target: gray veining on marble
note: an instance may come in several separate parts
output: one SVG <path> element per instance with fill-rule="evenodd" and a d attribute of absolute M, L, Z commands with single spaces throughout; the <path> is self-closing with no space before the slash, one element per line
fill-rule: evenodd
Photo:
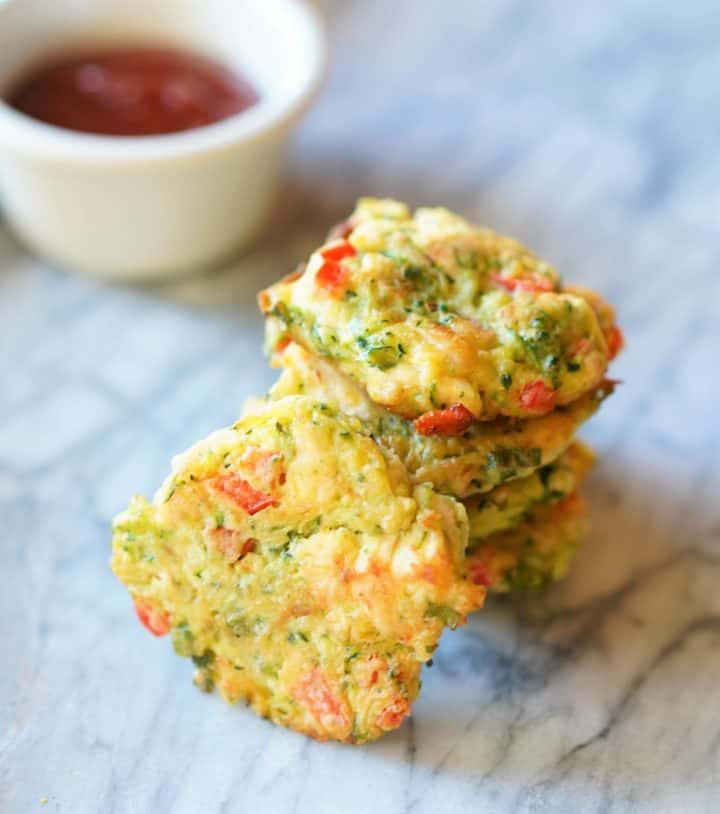
<path fill-rule="evenodd" d="M 595 3 L 446 0 L 360 0 L 328 4 L 335 64 L 327 89 L 297 136 L 273 233 L 235 265 L 205 278 L 146 288 L 112 288 L 68 276 L 31 258 L 0 230 L 0 634 L 0 811 L 137 814 L 413 812 L 560 812 L 653 814 L 720 811 L 720 469 L 718 357 L 720 350 L 720 104 L 720 9 L 715 1 L 626 0 Z M 261 285 L 290 268 L 359 193 L 390 194 L 418 203 L 442 202 L 527 242 L 575 281 L 597 287 L 618 305 L 630 346 L 614 370 L 626 383 L 584 433 L 601 451 L 601 465 L 588 484 L 595 529 L 569 580 L 545 597 L 518 604 L 495 600 L 462 631 L 446 634 L 411 722 L 380 743 L 360 748 L 315 744 L 194 690 L 189 665 L 140 629 L 108 567 L 108 521 L 136 489 L 151 492 L 165 473 L 170 455 L 236 416 L 241 401 L 273 380 L 262 358 L 254 293 Z"/>

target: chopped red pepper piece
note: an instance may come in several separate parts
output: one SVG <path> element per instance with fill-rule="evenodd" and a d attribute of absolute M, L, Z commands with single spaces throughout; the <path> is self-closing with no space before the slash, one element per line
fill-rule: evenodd
<path fill-rule="evenodd" d="M 471 581 L 475 584 L 489 587 L 492 583 L 492 578 L 486 563 L 479 560 L 474 560 L 470 559 L 469 563 L 468 574 Z"/>
<path fill-rule="evenodd" d="M 558 503 L 556 505 L 556 510 L 560 511 L 561 513 L 570 515 L 579 513 L 584 510 L 585 502 L 581 494 L 577 492 L 573 492 Z"/>
<path fill-rule="evenodd" d="M 349 273 L 338 263 L 331 260 L 326 260 L 322 265 L 315 275 L 315 280 L 317 284 L 328 291 L 332 296 L 340 297 L 344 294 L 346 281 Z"/>
<path fill-rule="evenodd" d="M 555 407 L 555 391 L 549 387 L 541 380 L 538 379 L 525 385 L 519 395 L 519 401 L 521 406 L 527 410 L 542 413 L 550 412 Z"/>
<path fill-rule="evenodd" d="M 354 246 L 346 240 L 340 240 L 327 246 L 320 251 L 321 256 L 326 260 L 339 261 L 345 258 L 355 256 L 357 252 Z"/>
<path fill-rule="evenodd" d="M 616 325 L 614 325 L 607 336 L 607 341 L 609 356 L 610 359 L 614 359 L 624 347 L 625 343 L 624 336 L 620 328 Z"/>
<path fill-rule="evenodd" d="M 553 291 L 553 284 L 550 279 L 537 275 L 525 278 L 518 278 L 504 277 L 496 273 L 489 275 L 492 282 L 512 293 L 517 290 L 529 292 L 546 292 Z"/>
<path fill-rule="evenodd" d="M 241 507 L 248 515 L 253 515 L 269 507 L 278 505 L 278 501 L 273 497 L 256 489 L 247 481 L 235 473 L 230 473 L 214 478 L 211 482 L 212 487 L 225 494 Z"/>
<path fill-rule="evenodd" d="M 134 606 L 137 617 L 144 627 L 154 635 L 159 637 L 167 634 L 171 628 L 169 615 L 146 601 L 138 599 L 134 601 Z"/>
<path fill-rule="evenodd" d="M 462 404 L 456 403 L 445 409 L 433 410 L 426 412 L 414 421 L 415 429 L 422 435 L 433 435 L 454 436 L 459 435 L 469 428 L 475 419 L 472 413 Z"/>

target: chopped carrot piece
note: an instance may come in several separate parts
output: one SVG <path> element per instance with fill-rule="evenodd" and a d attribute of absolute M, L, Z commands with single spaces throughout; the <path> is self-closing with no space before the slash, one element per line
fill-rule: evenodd
<path fill-rule="evenodd" d="M 266 508 L 278 505 L 278 501 L 273 497 L 256 489 L 247 481 L 235 473 L 229 473 L 212 479 L 211 486 L 229 497 L 249 515 L 253 515 Z"/>
<path fill-rule="evenodd" d="M 255 482 L 260 484 L 270 492 L 274 491 L 278 485 L 283 485 L 286 480 L 286 474 L 284 466 L 284 458 L 281 452 L 274 450 L 268 450 L 256 447 L 248 447 L 241 458 L 242 470 L 253 473 Z"/>
<path fill-rule="evenodd" d="M 270 296 L 266 290 L 261 290 L 257 296 L 257 301 L 261 312 L 266 313 L 270 310 L 271 304 L 271 300 Z"/>
<path fill-rule="evenodd" d="M 357 252 L 354 246 L 346 240 L 338 240 L 319 251 L 324 260 L 339 261 L 345 258 L 355 256 Z"/>
<path fill-rule="evenodd" d="M 211 529 L 209 533 L 212 544 L 217 549 L 230 560 L 235 561 L 242 559 L 245 555 L 254 551 L 256 546 L 257 541 L 252 538 L 247 538 L 239 532 L 231 529 L 223 528 Z"/>
<path fill-rule="evenodd" d="M 410 705 L 407 699 L 399 696 L 385 707 L 377 717 L 375 722 L 378 727 L 386 731 L 392 730 L 400 726 L 404 717 L 410 714 Z"/>
<path fill-rule="evenodd" d="M 389 671 L 388 665 L 385 659 L 373 653 L 365 662 L 359 662 L 355 675 L 360 686 L 365 688 L 369 688 L 377 685 L 381 675 L 385 676 Z"/>
<path fill-rule="evenodd" d="M 521 391 L 519 395 L 519 401 L 522 407 L 529 411 L 534 411 L 543 414 L 549 412 L 554 408 L 555 402 L 555 391 L 549 387 L 541 380 L 539 379 L 526 384 Z"/>
<path fill-rule="evenodd" d="M 285 335 L 280 338 L 276 344 L 274 349 L 275 353 L 281 354 L 287 347 L 291 344 L 292 340 L 289 335 Z"/>
<path fill-rule="evenodd" d="M 475 419 L 472 413 L 463 404 L 457 403 L 445 409 L 433 410 L 426 412 L 414 421 L 415 428 L 420 434 L 428 436 L 433 435 L 454 436 L 459 435 L 469 428 Z"/>
<path fill-rule="evenodd" d="M 517 290 L 529 292 L 546 292 L 553 291 L 553 285 L 552 281 L 539 275 L 534 275 L 530 277 L 522 278 L 504 277 L 499 274 L 496 273 L 489 275 L 492 282 L 512 293 Z"/>
<path fill-rule="evenodd" d="M 334 695 L 327 679 L 320 669 L 316 667 L 293 686 L 290 691 L 291 696 L 314 716 L 323 727 L 331 731 L 345 728 L 349 725 L 349 721 L 341 703 Z"/>
<path fill-rule="evenodd" d="M 134 601 L 134 606 L 137 617 L 144 627 L 154 635 L 159 637 L 167 634 L 171 628 L 169 614 L 157 608 L 149 602 L 139 599 Z"/>

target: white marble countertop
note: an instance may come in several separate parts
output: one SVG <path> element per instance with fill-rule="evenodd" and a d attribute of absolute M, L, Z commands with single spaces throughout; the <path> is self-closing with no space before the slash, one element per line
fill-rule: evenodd
<path fill-rule="evenodd" d="M 720 811 L 720 392 L 717 364 L 720 348 L 720 104 L 720 15 L 714 2 L 637 0 L 594 3 L 447 0 L 360 0 L 329 4 L 335 67 L 326 91 L 298 134 L 273 230 L 250 255 L 214 275 L 162 287 L 110 288 L 67 275 L 30 258 L 0 230 L 0 643 L 0 811 L 137 814 L 424 812 L 578 812 L 687 813 Z M 255 290 L 288 269 L 362 193 L 389 194 L 417 203 L 441 202 L 524 240 L 575 281 L 595 286 L 617 304 L 630 346 L 614 370 L 626 383 L 584 433 L 601 451 L 601 466 L 588 484 L 595 529 L 568 582 L 542 598 L 519 604 L 493 600 L 464 630 L 445 635 L 412 720 L 385 740 L 363 748 L 316 744 L 195 690 L 189 665 L 138 628 L 126 594 L 108 570 L 110 518 L 136 489 L 151 493 L 167 469 L 170 455 L 236 416 L 241 401 L 273 380 L 261 354 Z"/>

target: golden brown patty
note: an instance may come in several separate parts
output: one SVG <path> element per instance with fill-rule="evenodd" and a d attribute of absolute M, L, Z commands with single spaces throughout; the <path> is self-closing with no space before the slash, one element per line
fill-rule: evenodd
<path fill-rule="evenodd" d="M 610 308 L 596 295 L 564 288 L 556 271 L 514 240 L 476 226 L 444 209 L 418 209 L 413 215 L 403 203 L 363 198 L 350 219 L 346 236 L 313 252 L 305 269 L 262 292 L 259 299 L 263 311 L 282 327 L 284 333 L 314 353 L 329 359 L 364 388 L 372 401 L 405 418 L 418 419 L 418 430 L 426 434 L 460 435 L 474 419 L 487 420 L 497 416 L 536 417 L 574 401 L 598 386 L 621 339 Z"/>
<path fill-rule="evenodd" d="M 358 422 L 304 396 L 279 399 L 200 443 L 174 461 L 172 472 L 151 503 L 138 496 L 114 522 L 112 568 L 129 589 L 141 621 L 156 635 L 169 632 L 176 651 L 196 662 L 198 683 L 206 689 L 216 686 L 227 701 L 247 700 L 260 715 L 317 738 L 347 741 L 369 741 L 400 725 L 418 692 L 420 667 L 433 653 L 443 628 L 462 624 L 467 613 L 482 605 L 485 589 L 465 578 L 468 530 L 465 509 L 453 499 L 439 495 L 428 485 L 412 486 L 402 466 L 361 430 Z"/>
<path fill-rule="evenodd" d="M 522 524 L 484 538 L 471 540 L 468 556 L 468 567 L 471 579 L 495 593 L 515 592 L 541 589 L 565 576 L 577 551 L 579 545 L 589 528 L 587 513 L 583 498 L 576 492 L 560 502 L 550 505 L 536 507 Z"/>
<path fill-rule="evenodd" d="M 425 435 L 418 432 L 414 424 L 374 404 L 362 388 L 324 359 L 310 353 L 296 343 L 290 342 L 274 354 L 273 363 L 282 367 L 282 375 L 269 394 L 270 399 L 302 394 L 338 407 L 342 412 L 360 419 L 363 430 L 377 440 L 382 447 L 398 456 L 407 469 L 413 483 L 431 482 L 438 491 L 461 498 L 485 492 L 511 480 L 528 476 L 540 467 L 552 462 L 566 449 L 580 425 L 594 414 L 603 400 L 612 392 L 613 384 L 606 382 L 566 407 L 556 409 L 550 414 L 534 419 L 499 418 L 491 422 L 475 422 L 461 436 Z"/>
<path fill-rule="evenodd" d="M 564 499 L 577 490 L 580 484 L 594 464 L 594 455 L 590 448 L 576 440 L 565 452 L 554 461 L 524 478 L 513 480 L 486 493 L 472 497 L 464 501 L 469 521 L 471 546 L 480 540 L 498 532 L 517 526 L 538 506 L 556 503 Z"/>

